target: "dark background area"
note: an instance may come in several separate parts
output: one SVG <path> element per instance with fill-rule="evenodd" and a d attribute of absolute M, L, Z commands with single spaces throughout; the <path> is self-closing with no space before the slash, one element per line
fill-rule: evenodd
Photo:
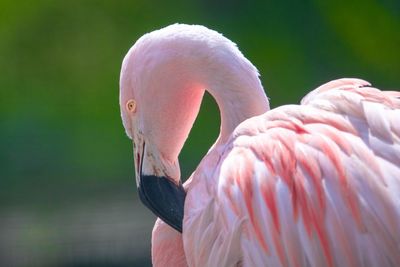
<path fill-rule="evenodd" d="M 400 88 L 400 2 L 387 0 L 327 1 L 211 1 L 81 1 L 54 1 L 48 0 L 26 1 L 0 0 L 0 266 L 150 266 L 150 243 L 151 231 L 155 218 L 138 200 L 134 176 L 131 142 L 125 135 L 120 119 L 118 102 L 120 66 L 125 53 L 142 34 L 176 22 L 204 25 L 220 32 L 238 44 L 241 50 L 259 69 L 262 81 L 273 107 L 289 103 L 298 103 L 308 91 L 327 81 L 342 77 L 356 77 L 366 79 L 382 90 Z M 218 109 L 210 97 L 206 96 L 200 114 L 180 157 L 183 178 L 188 177 L 217 136 L 219 127 Z"/>

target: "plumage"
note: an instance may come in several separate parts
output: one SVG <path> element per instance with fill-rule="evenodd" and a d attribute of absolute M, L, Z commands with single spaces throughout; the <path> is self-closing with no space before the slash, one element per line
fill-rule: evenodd
<path fill-rule="evenodd" d="M 352 79 L 342 79 L 327 84 L 314 91 L 302 101 L 302 105 L 283 106 L 248 120 L 239 125 L 225 146 L 215 173 L 210 176 L 192 177 L 200 183 L 208 182 L 209 187 L 215 185 L 215 193 L 196 192 L 204 189 L 196 184 L 189 186 L 187 203 L 197 202 L 189 198 L 201 195 L 213 202 L 214 213 L 223 215 L 228 222 L 222 224 L 216 232 L 223 233 L 230 228 L 229 223 L 243 218 L 247 221 L 242 229 L 242 245 L 236 254 L 243 254 L 243 264 L 249 266 L 397 266 L 400 262 L 400 158 L 400 135 L 393 130 L 400 122 L 400 101 L 381 91 L 368 87 L 368 82 Z M 202 209 L 195 203 L 196 208 L 186 206 L 184 224 L 190 233 L 201 227 L 196 224 L 206 214 L 207 206 Z M 220 238 L 230 238 L 228 234 Z M 187 241 L 186 246 L 193 246 Z M 190 255 L 197 255 L 196 250 Z"/>
<path fill-rule="evenodd" d="M 182 234 L 158 221 L 153 232 L 153 264 L 159 266 L 260 266 L 400 266 L 400 92 L 382 91 L 359 79 L 340 79 L 329 82 L 312 91 L 297 105 L 288 105 L 269 110 L 268 100 L 259 96 L 261 88 L 256 69 L 245 59 L 233 43 L 215 32 L 198 26 L 173 25 L 147 36 L 156 40 L 150 45 L 142 40 L 137 47 L 144 46 L 157 50 L 157 55 L 174 52 L 172 48 L 166 51 L 157 43 L 159 36 L 175 43 L 186 39 L 186 43 L 194 42 L 196 49 L 200 49 L 200 62 L 193 70 L 195 83 L 184 82 L 183 86 L 178 86 L 185 77 L 169 84 L 159 82 L 161 95 L 172 93 L 175 97 L 180 94 L 173 91 L 186 90 L 188 95 L 192 91 L 203 90 L 192 99 L 193 106 L 187 104 L 188 116 L 182 120 L 184 129 L 177 141 L 179 151 L 196 116 L 203 91 L 208 90 L 216 99 L 221 111 L 221 134 L 184 186 L 186 193 Z M 131 82 L 129 86 L 121 85 L 121 110 L 128 136 L 140 135 L 148 145 L 159 129 L 145 114 L 130 119 L 123 107 L 128 98 L 124 96 L 126 90 L 135 91 L 139 110 L 142 98 L 137 94 L 144 94 L 147 89 Z M 219 42 L 227 44 L 218 48 L 223 55 L 239 67 L 214 70 L 218 80 L 203 78 L 211 72 L 198 70 L 211 65 L 203 63 L 202 52 L 213 55 L 213 46 Z M 135 75 L 144 74 L 138 67 L 127 66 L 133 59 L 128 56 L 124 61 L 124 68 L 131 68 L 130 72 L 121 73 L 121 84 L 136 70 Z M 179 76 L 188 65 L 176 63 L 168 66 Z M 140 124 L 152 124 L 152 138 L 148 137 Z M 178 184 L 179 177 L 170 177 L 166 171 L 164 176 Z M 166 255 L 170 255 L 174 262 L 162 262 Z M 156 154 L 164 148 L 157 148 L 148 152 Z M 149 53 L 136 47 L 134 53 Z M 160 247 L 173 248 L 175 254 Z M 169 139 L 177 136 L 163 132 Z M 219 82 L 223 77 L 229 86 Z M 205 87 L 202 79 L 211 82 Z M 156 160 L 154 166 L 164 166 Z M 184 51 L 183 60 L 189 61 Z M 166 115 L 165 121 L 173 120 Z"/>

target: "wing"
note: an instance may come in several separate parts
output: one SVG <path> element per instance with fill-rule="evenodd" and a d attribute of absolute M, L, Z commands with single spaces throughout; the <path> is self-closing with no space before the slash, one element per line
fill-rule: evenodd
<path fill-rule="evenodd" d="M 217 233 L 226 233 L 226 241 L 233 224 L 236 241 L 240 232 L 241 261 L 244 266 L 400 266 L 400 93 L 381 91 L 372 87 L 365 81 L 353 79 L 342 79 L 325 84 L 305 97 L 301 105 L 285 106 L 272 110 L 260 116 L 247 120 L 236 129 L 230 142 L 224 152 L 214 176 L 218 184 L 213 211 L 224 218 Z"/>

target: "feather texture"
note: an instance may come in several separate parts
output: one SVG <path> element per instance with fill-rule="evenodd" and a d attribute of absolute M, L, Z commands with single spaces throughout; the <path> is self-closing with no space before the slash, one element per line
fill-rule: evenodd
<path fill-rule="evenodd" d="M 396 92 L 384 92 L 372 87 L 367 82 L 356 79 L 342 79 L 327 83 L 308 94 L 299 105 L 283 106 L 269 111 L 262 115 L 248 119 L 238 126 L 226 144 L 214 148 L 203 160 L 187 186 L 183 239 L 188 265 L 194 266 L 400 266 L 400 94 Z"/>

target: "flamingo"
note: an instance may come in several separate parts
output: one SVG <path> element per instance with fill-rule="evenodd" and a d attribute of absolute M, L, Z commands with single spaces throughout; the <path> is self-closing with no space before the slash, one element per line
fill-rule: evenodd
<path fill-rule="evenodd" d="M 126 133 L 133 142 L 136 181 L 141 201 L 158 216 L 152 235 L 152 262 L 154 266 L 391 266 L 400 266 L 400 92 L 378 90 L 362 79 L 338 79 L 322 85 L 303 98 L 300 105 L 286 105 L 271 110 L 256 68 L 244 57 L 235 44 L 217 32 L 198 25 L 175 24 L 144 35 L 132 47 L 123 60 L 120 79 L 120 104 L 122 120 Z M 197 115 L 205 90 L 214 97 L 220 110 L 221 123 L 219 136 L 188 180 L 182 185 L 178 157 Z"/>

